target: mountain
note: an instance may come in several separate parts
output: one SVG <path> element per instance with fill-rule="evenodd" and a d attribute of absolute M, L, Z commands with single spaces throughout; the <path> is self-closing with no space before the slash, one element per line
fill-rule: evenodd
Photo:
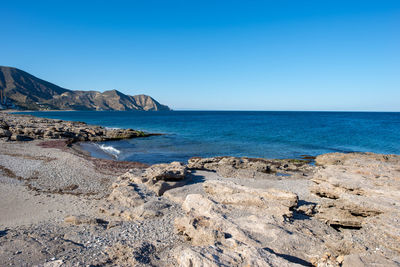
<path fill-rule="evenodd" d="M 119 110 L 123 111 L 128 110 L 158 111 L 171 109 L 167 106 L 161 104 L 148 95 L 136 95 L 134 96 L 126 95 L 116 90 L 106 91 L 102 93 L 97 91 L 79 91 L 66 89 L 38 78 L 28 73 L 16 68 L 0 66 L 0 96 L 3 92 L 7 99 L 11 100 L 12 104 L 22 109 L 39 110 Z"/>

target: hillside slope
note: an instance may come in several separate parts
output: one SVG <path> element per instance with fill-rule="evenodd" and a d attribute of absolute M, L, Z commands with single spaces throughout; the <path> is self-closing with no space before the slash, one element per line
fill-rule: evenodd
<path fill-rule="evenodd" d="M 4 91 L 6 97 L 13 102 L 14 105 L 22 109 L 41 110 L 119 110 L 123 111 L 130 110 L 157 111 L 166 110 L 170 110 L 168 106 L 161 104 L 149 96 L 145 95 L 136 95 L 134 96 L 126 95 L 116 90 L 105 91 L 103 93 L 95 91 L 78 91 L 66 89 L 38 78 L 28 73 L 16 68 L 0 66 L 0 90 Z"/>

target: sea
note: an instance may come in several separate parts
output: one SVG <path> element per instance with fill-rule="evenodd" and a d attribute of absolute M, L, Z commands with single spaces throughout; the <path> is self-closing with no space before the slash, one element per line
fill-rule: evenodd
<path fill-rule="evenodd" d="M 324 153 L 335 152 L 370 152 L 390 154 L 400 154 L 400 112 L 306 112 L 272 111 L 166 111 L 158 112 L 124 111 L 46 111 L 44 112 L 24 112 L 35 116 L 66 120 L 79 121 L 111 128 L 130 128 L 145 131 L 151 133 L 162 133 L 162 135 L 126 140 L 94 143 L 88 142 L 80 144 L 82 148 L 88 151 L 95 157 L 125 161 L 133 161 L 151 164 L 165 162 L 179 161 L 184 162 L 192 157 L 235 156 L 239 157 L 276 158 L 302 158 L 306 156 L 316 156 Z"/>

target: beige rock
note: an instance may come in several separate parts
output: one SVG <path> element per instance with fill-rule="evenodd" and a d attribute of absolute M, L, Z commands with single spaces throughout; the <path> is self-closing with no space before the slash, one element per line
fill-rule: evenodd
<path fill-rule="evenodd" d="M 184 266 L 232 266 L 242 265 L 247 266 L 290 266 L 296 264 L 276 255 L 273 249 L 264 249 L 263 244 L 279 244 L 279 248 L 286 248 L 289 244 L 304 243 L 311 247 L 315 241 L 311 242 L 307 239 L 297 239 L 283 230 L 282 225 L 286 223 L 284 218 L 292 213 L 290 209 L 297 205 L 297 196 L 292 193 L 275 189 L 262 190 L 241 186 L 229 181 L 209 181 L 203 183 L 204 190 L 207 195 L 195 194 L 188 195 L 182 205 L 182 209 L 186 212 L 186 216 L 175 219 L 175 228 L 177 233 L 184 236 L 193 246 L 189 250 L 179 251 L 176 254 L 177 261 Z M 299 258 L 298 262 L 308 262 Z M 282 239 L 286 241 L 278 243 Z"/>
<path fill-rule="evenodd" d="M 185 177 L 187 173 L 187 167 L 181 163 L 179 162 L 173 162 L 169 164 L 160 164 L 152 165 L 151 167 L 147 168 L 144 174 L 144 176 L 151 180 L 155 180 L 156 181 L 160 180 L 169 181 L 176 181 L 183 180 Z"/>
<path fill-rule="evenodd" d="M 361 264 L 370 265 L 380 262 L 386 266 L 387 262 L 372 252 L 378 248 L 381 255 L 389 259 L 400 252 L 400 156 L 392 155 L 382 155 L 370 153 L 352 153 L 348 154 L 332 153 L 319 156 L 315 159 L 319 167 L 312 180 L 316 183 L 310 191 L 320 198 L 315 209 L 315 217 L 340 230 L 345 232 L 347 228 L 360 230 L 351 234 L 355 236 L 346 236 L 358 250 L 350 249 L 351 256 L 345 256 L 342 266 L 356 266 Z"/>
<path fill-rule="evenodd" d="M 262 208 L 267 208 L 271 205 L 282 205 L 288 208 L 296 207 L 298 200 L 297 195 L 291 192 L 289 192 L 272 188 L 264 189 L 256 189 L 238 185 L 232 182 L 212 180 L 205 182 L 203 185 L 205 192 L 213 196 L 211 197 L 220 203 L 227 204 L 240 205 L 248 207 L 249 206 L 254 206 Z"/>
<path fill-rule="evenodd" d="M 114 189 L 108 198 L 109 201 L 116 202 L 121 206 L 130 208 L 139 206 L 145 203 L 145 201 L 144 196 L 140 194 L 135 190 L 133 186 L 119 186 Z"/>
<path fill-rule="evenodd" d="M 216 171 L 218 173 L 222 176 L 227 177 L 250 178 L 255 178 L 264 179 L 270 177 L 267 175 L 272 175 L 278 172 L 286 173 L 299 172 L 310 172 L 312 168 L 306 160 L 275 160 L 251 158 L 223 157 L 205 158 L 195 157 L 188 160 L 188 167 L 192 169 Z"/>
<path fill-rule="evenodd" d="M 100 212 L 105 213 L 112 216 L 116 216 L 124 220 L 140 220 L 153 218 L 162 216 L 164 215 L 163 210 L 169 207 L 169 205 L 162 201 L 158 200 L 154 200 L 154 194 L 142 192 L 139 188 L 139 184 L 143 187 L 144 184 L 150 190 L 154 192 L 156 196 L 160 196 L 167 190 L 184 184 L 184 181 L 176 182 L 166 182 L 162 180 L 150 179 L 142 175 L 136 170 L 132 170 L 117 178 L 117 180 L 112 184 L 111 188 L 113 189 L 107 200 L 106 204 L 100 209 Z M 163 168 L 168 170 L 168 165 Z M 153 169 L 158 169 L 159 167 Z"/>
<path fill-rule="evenodd" d="M 114 188 L 120 186 L 127 186 L 132 183 L 135 184 L 144 184 L 158 196 L 162 195 L 167 191 L 174 188 L 182 186 L 186 184 L 185 178 L 188 173 L 187 171 L 187 167 L 181 163 L 177 162 L 173 162 L 169 164 L 159 164 L 153 165 L 146 169 L 141 175 L 136 172 L 128 172 L 118 178 L 116 182 L 113 185 Z"/>
<path fill-rule="evenodd" d="M 157 183 L 153 184 L 148 184 L 148 188 L 154 192 L 155 192 L 157 196 L 162 196 L 165 192 L 174 188 L 180 187 L 185 185 L 186 183 L 186 181 L 173 182 L 159 181 Z"/>

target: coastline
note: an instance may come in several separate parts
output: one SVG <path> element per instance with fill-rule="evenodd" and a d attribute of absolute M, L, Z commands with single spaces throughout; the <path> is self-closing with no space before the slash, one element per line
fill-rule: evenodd
<path fill-rule="evenodd" d="M 103 127 L 101 126 L 89 125 L 84 122 L 74 121 L 66 121 L 54 119 L 40 118 L 29 115 L 14 114 L 2 112 L 0 114 L 0 119 L 2 122 L 0 136 L 1 137 L 7 138 L 12 141 L 27 141 L 34 140 L 57 139 L 68 139 L 70 143 L 73 143 L 81 141 L 96 141 L 94 142 L 128 139 L 139 137 L 147 137 L 155 135 L 162 135 L 155 133 L 148 133 L 131 129 L 118 129 Z"/>
<path fill-rule="evenodd" d="M 77 145 L 76 141 L 103 140 L 110 138 L 133 137 L 134 130 L 95 134 L 105 128 L 77 123 L 71 126 L 90 134 L 79 135 L 72 130 L 66 131 L 66 122 L 21 115 L 11 115 L 23 119 L 25 127 L 10 131 L 11 135 L 0 139 L 0 248 L 0 265 L 13 265 L 68 266 L 72 265 L 129 266 L 161 265 L 166 266 L 230 265 L 289 266 L 301 265 L 330 266 L 352 266 L 356 264 L 396 266 L 400 261 L 399 237 L 400 197 L 397 192 L 400 187 L 400 156 L 368 153 L 334 153 L 317 156 L 315 167 L 302 160 L 277 160 L 227 157 L 193 158 L 186 163 L 157 164 L 150 167 L 144 164 L 92 158 Z M 52 136 L 26 129 L 26 119 L 39 128 L 59 127 Z M 62 131 L 73 133 L 74 142 L 68 142 Z M 29 137 L 35 140 L 25 141 L 12 135 Z"/>

